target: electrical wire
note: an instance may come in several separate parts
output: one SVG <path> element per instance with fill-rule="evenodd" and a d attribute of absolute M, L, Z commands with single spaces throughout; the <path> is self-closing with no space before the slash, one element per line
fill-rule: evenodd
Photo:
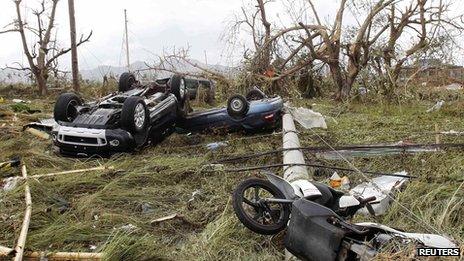
<path fill-rule="evenodd" d="M 306 166 L 318 168 L 324 168 L 337 170 L 344 171 L 355 172 L 356 170 L 340 167 L 315 164 L 299 163 L 287 164 L 281 163 L 283 164 L 274 164 L 254 166 L 251 166 L 239 168 L 234 168 L 224 169 L 221 171 L 228 172 L 239 172 L 255 170 L 275 168 L 287 166 Z M 363 172 L 368 174 L 382 176 L 380 175 L 408 178 L 418 178 L 417 176 L 405 175 L 402 174 L 388 173 L 372 171 L 363 171 Z M 209 165 L 204 165 L 207 166 Z"/>
<path fill-rule="evenodd" d="M 386 193 L 374 183 L 372 183 L 373 187 L 397 204 L 402 208 L 412 217 L 411 220 L 421 223 L 422 223 L 423 227 L 429 230 L 429 229 L 433 231 L 438 234 L 443 234 L 440 231 L 429 224 L 415 214 L 409 209 L 402 204 L 396 199 L 388 193 Z M 367 180 L 370 178 L 352 163 L 352 162 L 347 159 L 319 135 L 314 131 L 315 130 L 309 129 L 315 134 L 316 134 L 321 141 L 334 152 L 342 159 L 354 170 L 360 174 Z"/>
<path fill-rule="evenodd" d="M 258 157 L 289 151 L 297 150 L 317 152 L 329 151 L 333 148 L 338 151 L 343 150 L 361 150 L 382 149 L 402 149 L 405 154 L 408 149 L 433 148 L 435 149 L 442 148 L 464 148 L 464 143 L 444 143 L 442 144 L 418 144 L 396 145 L 354 145 L 330 147 L 306 147 L 284 148 L 262 152 L 255 153 L 242 155 L 216 160 L 214 163 L 223 163 L 230 162 Z"/>

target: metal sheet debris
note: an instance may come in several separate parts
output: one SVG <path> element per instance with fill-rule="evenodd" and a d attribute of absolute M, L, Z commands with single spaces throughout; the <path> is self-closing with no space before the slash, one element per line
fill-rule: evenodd
<path fill-rule="evenodd" d="M 387 176 L 380 176 L 374 178 L 368 182 L 364 182 L 356 186 L 348 192 L 351 194 L 363 198 L 367 198 L 375 196 L 376 198 L 375 202 L 371 203 L 371 204 L 376 216 L 385 214 L 389 207 L 392 200 L 391 197 L 393 197 L 396 190 L 398 190 L 404 186 L 409 179 L 403 177 Z M 369 212 L 365 206 L 357 212 L 365 215 L 369 215 Z M 396 174 L 405 175 L 409 174 L 405 171 L 394 173 Z"/>
<path fill-rule="evenodd" d="M 57 125 L 57 122 L 52 118 L 48 118 L 50 119 L 42 119 L 37 122 L 33 122 L 29 123 L 22 128 L 24 129 L 31 128 L 36 129 L 47 132 L 51 132 L 53 128 Z"/>
<path fill-rule="evenodd" d="M 228 143 L 226 142 L 222 142 L 222 141 L 220 142 L 215 142 L 207 144 L 206 145 L 207 149 L 208 149 L 212 151 L 214 151 L 218 149 L 223 147 L 227 147 L 228 145 Z"/>
<path fill-rule="evenodd" d="M 316 128 L 320 128 L 327 129 L 327 124 L 326 124 L 324 116 L 320 113 L 307 108 L 300 107 L 298 108 L 293 107 L 288 104 L 284 104 L 286 108 L 293 117 L 300 125 L 306 129 Z"/>
<path fill-rule="evenodd" d="M 0 180 L 1 187 L 3 191 L 7 192 L 12 190 L 17 186 L 18 180 L 16 177 L 10 177 L 2 180 Z"/>
<path fill-rule="evenodd" d="M 345 150 L 329 151 L 317 152 L 316 157 L 328 160 L 343 160 L 343 158 L 351 159 L 359 157 L 371 157 L 392 155 L 405 154 L 410 154 L 426 152 L 436 152 L 441 151 L 437 148 L 429 147 L 424 147 L 420 148 L 416 147 L 404 147 L 378 148 L 372 147 L 374 148 L 361 148 Z"/>
<path fill-rule="evenodd" d="M 447 237 L 435 234 L 408 233 L 397 230 L 381 224 L 369 222 L 365 222 L 361 223 L 356 223 L 356 225 L 367 227 L 377 228 L 386 232 L 388 232 L 401 237 L 405 239 L 409 239 L 414 240 L 428 247 L 437 248 L 457 248 L 457 245 L 449 239 Z"/>
<path fill-rule="evenodd" d="M 437 102 L 437 103 L 426 111 L 428 113 L 435 111 L 436 111 L 440 110 L 442 106 L 443 106 L 445 102 L 442 100 L 438 101 Z"/>

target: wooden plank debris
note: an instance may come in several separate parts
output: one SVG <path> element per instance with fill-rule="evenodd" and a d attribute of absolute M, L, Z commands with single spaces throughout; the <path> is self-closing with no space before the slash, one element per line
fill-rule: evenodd
<path fill-rule="evenodd" d="M 32 202 L 31 197 L 30 190 L 27 179 L 27 170 L 25 165 L 22 165 L 21 170 L 22 174 L 22 178 L 26 180 L 25 183 L 25 194 L 26 210 L 24 216 L 23 222 L 19 238 L 18 239 L 17 244 L 15 248 L 16 254 L 14 259 L 15 261 L 19 261 L 23 260 L 23 255 L 27 236 L 32 210 Z"/>

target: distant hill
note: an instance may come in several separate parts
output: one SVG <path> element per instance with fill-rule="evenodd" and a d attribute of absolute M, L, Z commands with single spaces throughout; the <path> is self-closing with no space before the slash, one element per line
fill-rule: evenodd
<path fill-rule="evenodd" d="M 19 71 L 10 69 L 6 69 L 2 70 L 0 68 L 0 83 L 13 83 L 24 82 L 22 83 L 30 82 L 30 80 L 27 76 L 27 73 L 23 71 Z"/>
<path fill-rule="evenodd" d="M 80 73 L 84 80 L 97 81 L 102 81 L 104 75 L 117 77 L 122 73 L 127 71 L 126 67 L 113 66 L 107 65 L 102 65 L 92 69 L 81 70 Z M 150 80 L 150 79 L 166 77 L 170 76 L 172 73 L 164 71 L 160 71 L 156 72 L 152 70 L 147 70 L 148 68 L 144 62 L 140 61 L 137 61 L 131 64 L 131 70 L 137 73 L 145 79 Z M 9 69 L 4 70 L 0 70 L 0 83 L 6 83 L 29 82 L 29 81 L 25 73 Z M 190 60 L 192 63 L 197 64 L 203 68 L 227 75 L 231 75 L 236 74 L 237 68 L 220 65 L 207 65 L 196 60 Z M 167 68 L 172 69 L 185 73 L 195 73 L 200 71 L 199 69 L 185 62 L 173 62 L 173 68 Z"/>

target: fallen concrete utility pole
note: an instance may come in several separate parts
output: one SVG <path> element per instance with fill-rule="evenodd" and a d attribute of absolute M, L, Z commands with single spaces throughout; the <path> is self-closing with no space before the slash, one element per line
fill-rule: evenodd
<path fill-rule="evenodd" d="M 25 194 L 26 210 L 24 216 L 24 218 L 21 230 L 15 249 L 16 254 L 14 260 L 17 261 L 21 261 L 23 260 L 23 256 L 26 240 L 31 217 L 32 207 L 32 202 L 31 198 L 30 189 L 27 180 L 27 170 L 25 165 L 22 165 L 21 171 L 22 173 L 22 178 L 26 180 L 25 185 Z"/>
<path fill-rule="evenodd" d="M 282 119 L 283 127 L 283 164 L 296 164 L 291 166 L 284 166 L 283 170 L 284 172 L 284 179 L 291 183 L 298 180 L 308 180 L 310 177 L 307 167 L 300 164 L 305 164 L 304 155 L 301 150 L 295 149 L 296 148 L 300 148 L 300 143 L 297 134 L 293 118 L 290 114 L 284 114 Z"/>
<path fill-rule="evenodd" d="M 286 149 L 299 148 L 300 144 L 294 122 L 293 117 L 288 113 L 283 115 L 282 119 L 283 139 L 283 164 L 305 164 L 304 155 L 301 150 L 284 150 Z M 300 180 L 308 180 L 310 177 L 307 167 L 302 165 L 293 165 L 291 166 L 284 166 L 283 170 L 284 172 L 284 179 L 291 183 Z M 293 255 L 287 250 L 285 252 L 285 260 L 295 259 Z"/>

